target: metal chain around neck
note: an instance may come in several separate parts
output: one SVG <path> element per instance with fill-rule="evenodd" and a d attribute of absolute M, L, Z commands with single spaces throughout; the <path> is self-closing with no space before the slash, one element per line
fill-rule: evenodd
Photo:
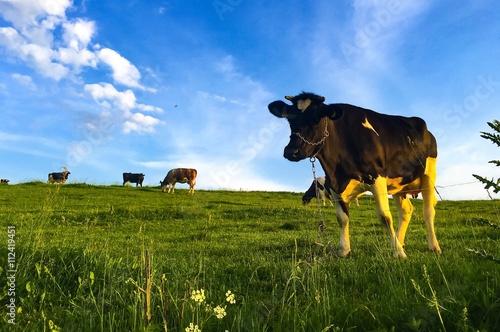
<path fill-rule="evenodd" d="M 328 126 L 328 122 L 327 117 L 324 118 L 325 126 L 323 133 L 323 137 L 318 141 L 313 143 L 303 137 L 300 133 L 296 132 L 292 133 L 294 134 L 300 138 L 303 142 L 309 145 L 316 146 L 323 144 L 328 137 L 329 137 Z"/>

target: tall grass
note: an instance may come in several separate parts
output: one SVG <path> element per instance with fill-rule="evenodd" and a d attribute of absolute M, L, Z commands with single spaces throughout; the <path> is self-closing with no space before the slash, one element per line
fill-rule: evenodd
<path fill-rule="evenodd" d="M 387 235 L 377 221 L 370 196 L 360 200 L 360 207 L 352 206 L 351 243 L 353 251 L 349 258 L 339 259 L 335 254 L 338 230 L 333 209 L 328 207 L 321 210 L 328 226 L 318 243 L 316 206 L 302 207 L 299 193 L 198 191 L 193 197 L 178 189 L 175 195 L 162 194 L 158 188 L 143 188 L 73 184 L 58 187 L 39 183 L 0 187 L 0 223 L 3 229 L 15 224 L 17 230 L 16 249 L 17 258 L 16 293 L 18 312 L 15 326 L 7 324 L 6 315 L 2 316 L 1 329 L 14 331 L 183 331 L 191 326 L 206 331 L 438 331 L 491 331 L 500 329 L 500 265 L 495 259 L 500 257 L 498 215 L 499 201 L 439 202 L 437 209 L 437 234 L 444 252 L 441 256 L 428 252 L 420 200 L 414 201 L 415 215 L 407 234 L 406 249 L 409 259 L 405 261 L 393 259 Z M 145 318 L 146 251 L 151 253 L 151 321 Z M 7 249 L 4 245 L 0 250 L 0 277 L 5 281 Z M 5 305 L 8 300 L 6 283 L 2 283 L 0 304 Z M 205 298 L 200 304 L 192 296 L 203 289 Z M 234 293 L 235 304 L 227 302 L 227 291 Z"/>

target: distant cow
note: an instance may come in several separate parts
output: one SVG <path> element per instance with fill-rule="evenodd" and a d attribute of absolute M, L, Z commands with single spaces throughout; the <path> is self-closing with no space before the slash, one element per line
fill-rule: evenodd
<path fill-rule="evenodd" d="M 142 184 L 144 180 L 145 174 L 141 173 L 132 173 L 128 172 L 130 173 L 123 173 L 123 185 L 124 185 L 128 182 L 137 184 L 136 185 L 136 188 L 139 184 L 142 188 Z"/>
<path fill-rule="evenodd" d="M 160 182 L 162 188 L 162 192 L 166 192 L 169 186 L 168 192 L 169 194 L 171 190 L 174 194 L 174 188 L 176 183 L 187 183 L 191 186 L 187 194 L 194 194 L 194 187 L 196 183 L 197 171 L 196 169 L 182 168 L 176 168 L 169 171 L 164 180 Z"/>
<path fill-rule="evenodd" d="M 68 178 L 69 174 L 71 174 L 65 166 L 60 166 L 66 171 L 62 172 L 58 172 L 50 173 L 48 175 L 48 182 L 52 184 L 55 183 L 57 183 L 64 184 Z"/>
<path fill-rule="evenodd" d="M 348 104 L 324 104 L 325 98 L 311 93 L 302 93 L 296 96 L 285 96 L 293 105 L 278 100 L 268 105 L 269 111 L 278 118 L 287 118 L 291 131 L 290 140 L 284 151 L 284 157 L 291 161 L 299 161 L 308 158 L 318 158 L 326 176 L 325 187 L 333 196 L 336 209 L 337 220 L 340 227 L 340 256 L 346 256 L 350 253 L 349 224 L 349 203 L 367 191 L 372 191 L 379 220 L 389 233 L 394 257 L 407 258 L 403 248 L 406 232 L 413 210 L 408 194 L 413 196 L 422 192 L 424 218 L 427 228 L 429 250 L 441 253 L 434 229 L 435 206 L 437 202 L 435 190 L 437 155 L 437 142 L 422 118 L 387 115 Z M 399 228 L 395 233 L 387 195 L 392 195 L 399 212 Z"/>
<path fill-rule="evenodd" d="M 323 203 L 323 205 L 326 205 L 326 200 L 328 200 L 329 201 L 331 205 L 333 205 L 333 201 L 331 196 L 329 192 L 325 189 L 325 178 L 326 177 L 322 176 L 316 179 L 319 197 Z M 304 194 L 302 198 L 303 205 L 308 205 L 312 199 L 317 197 L 316 194 L 316 185 L 314 180 L 309 188 Z"/>
<path fill-rule="evenodd" d="M 10 181 L 11 180 L 5 179 L 0 179 L 0 183 L 3 183 L 8 184 Z"/>

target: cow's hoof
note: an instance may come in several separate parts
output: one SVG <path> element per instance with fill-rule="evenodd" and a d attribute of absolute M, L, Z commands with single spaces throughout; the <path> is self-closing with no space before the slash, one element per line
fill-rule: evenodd
<path fill-rule="evenodd" d="M 431 249 L 429 250 L 438 254 L 441 254 L 442 252 L 442 251 L 439 246 L 437 247 L 432 247 L 428 248 Z"/>
<path fill-rule="evenodd" d="M 396 251 L 398 252 L 394 252 L 394 258 L 401 259 L 407 259 L 407 256 L 404 251 Z"/>
<path fill-rule="evenodd" d="M 350 255 L 350 249 L 339 249 L 338 252 L 338 256 L 342 258 L 344 258 Z"/>

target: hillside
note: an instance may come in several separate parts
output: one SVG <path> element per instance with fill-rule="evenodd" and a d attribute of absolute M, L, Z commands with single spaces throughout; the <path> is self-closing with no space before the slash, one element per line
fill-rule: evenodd
<path fill-rule="evenodd" d="M 15 257 L 15 295 L 10 295 L 9 283 L 3 283 L 1 302 L 3 308 L 15 299 L 15 325 L 0 324 L 19 331 L 31 330 L 142 331 L 148 324 L 145 315 L 145 252 L 151 255 L 151 331 L 183 331 L 192 323 L 205 331 L 309 331 L 366 330 L 463 331 L 500 329 L 500 201 L 442 201 L 437 204 L 436 232 L 444 254 L 438 255 L 428 252 L 420 199 L 414 200 L 415 212 L 407 234 L 406 249 L 408 259 L 403 261 L 392 258 L 388 237 L 376 218 L 372 198 L 367 195 L 351 206 L 351 256 L 344 259 L 336 258 L 338 228 L 333 207 L 322 207 L 321 214 L 327 223 L 327 230 L 320 234 L 316 228 L 320 219 L 315 202 L 305 207 L 301 205 L 301 194 L 281 192 L 196 191 L 194 196 L 186 195 L 187 189 L 177 189 L 174 195 L 165 194 L 153 187 L 94 186 L 85 184 L 67 184 L 60 187 L 37 182 L 0 186 L 0 222 L 4 231 L 0 256 L 0 275 L 2 279 L 10 276 L 9 259 Z M 206 297 L 201 303 L 191 294 L 202 289 Z M 234 294 L 236 303 L 226 302 L 228 289 Z M 217 318 L 216 307 L 226 313 L 221 319 Z M 6 324 L 10 315 L 2 315 L 2 319 Z"/>

